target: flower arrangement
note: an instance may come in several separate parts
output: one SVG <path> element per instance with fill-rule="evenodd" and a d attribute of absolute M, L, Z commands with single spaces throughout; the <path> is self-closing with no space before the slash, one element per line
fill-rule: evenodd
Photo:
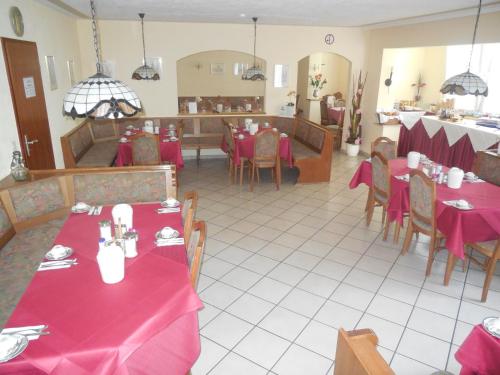
<path fill-rule="evenodd" d="M 323 78 L 321 73 L 319 73 L 313 76 L 309 76 L 311 86 L 315 89 L 319 89 L 320 91 L 327 82 L 326 77 L 325 79 L 321 79 Z"/>
<path fill-rule="evenodd" d="M 353 88 L 352 107 L 350 111 L 350 116 L 349 135 L 346 142 L 350 144 L 354 144 L 358 145 L 361 144 L 361 127 L 360 123 L 361 119 L 361 111 L 360 107 L 364 89 L 366 83 L 367 75 L 366 73 L 363 81 L 362 78 L 362 71 L 360 71 L 358 76 L 357 83 L 355 83 L 355 77 L 353 77 Z"/>
<path fill-rule="evenodd" d="M 295 99 L 293 98 L 296 98 L 296 91 L 290 91 L 286 96 L 288 97 L 288 101 L 287 106 L 295 106 Z"/>
<path fill-rule="evenodd" d="M 422 78 L 421 74 L 419 74 L 417 82 L 412 84 L 411 86 L 414 87 L 416 87 L 416 90 L 415 101 L 418 102 L 421 100 L 420 90 L 427 85 L 425 84 L 427 83 L 422 82 Z"/>

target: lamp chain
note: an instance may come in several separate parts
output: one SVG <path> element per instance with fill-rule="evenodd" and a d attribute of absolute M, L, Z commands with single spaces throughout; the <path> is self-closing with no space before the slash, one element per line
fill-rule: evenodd
<path fill-rule="evenodd" d="M 101 65 L 99 46 L 97 31 L 96 18 L 96 14 L 95 5 L 93 0 L 90 0 L 91 11 L 92 25 L 93 37 L 95 53 L 96 53 L 96 63 L 97 73 L 102 73 L 102 63 Z"/>
<path fill-rule="evenodd" d="M 256 67 L 256 36 L 257 20 L 258 20 L 257 17 L 255 17 L 253 18 L 254 24 L 254 50 L 253 52 L 254 62 L 253 66 Z"/>
<path fill-rule="evenodd" d="M 144 13 L 140 13 L 139 15 L 141 19 L 142 34 L 143 50 L 144 65 L 146 66 L 147 65 L 146 58 L 145 40 L 144 31 L 144 18 L 145 14 Z"/>
<path fill-rule="evenodd" d="M 470 71 L 471 62 L 473 54 L 474 47 L 475 43 L 478 26 L 479 19 L 482 5 L 482 0 L 479 0 L 479 5 L 475 23 L 474 31 L 473 36 L 471 49 L 468 67 L 468 71 Z"/>

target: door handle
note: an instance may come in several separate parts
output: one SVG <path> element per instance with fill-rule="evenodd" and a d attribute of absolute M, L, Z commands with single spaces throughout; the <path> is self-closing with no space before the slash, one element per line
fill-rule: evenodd
<path fill-rule="evenodd" d="M 34 139 L 30 141 L 27 136 L 28 135 L 24 135 L 24 139 L 27 156 L 30 157 L 30 145 L 40 142 L 39 141 L 38 139 Z"/>

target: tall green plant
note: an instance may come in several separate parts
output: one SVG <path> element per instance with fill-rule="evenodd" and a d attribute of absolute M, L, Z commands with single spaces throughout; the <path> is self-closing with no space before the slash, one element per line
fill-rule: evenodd
<path fill-rule="evenodd" d="M 364 80 L 362 80 L 362 71 L 360 71 L 358 76 L 357 83 L 356 82 L 355 76 L 353 76 L 353 86 L 352 107 L 350 111 L 350 116 L 349 135 L 346 142 L 352 144 L 361 144 L 361 126 L 360 124 L 362 115 L 361 112 L 361 102 L 362 98 L 367 77 L 367 72 L 365 75 Z"/>

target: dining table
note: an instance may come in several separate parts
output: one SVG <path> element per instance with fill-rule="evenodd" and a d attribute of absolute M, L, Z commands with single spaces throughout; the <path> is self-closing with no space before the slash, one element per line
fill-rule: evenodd
<path fill-rule="evenodd" d="M 489 334 L 485 329 L 482 324 L 477 324 L 472 330 L 461 345 L 455 354 L 455 357 L 462 367 L 459 375 L 495 375 L 500 373 L 500 338 Z"/>
<path fill-rule="evenodd" d="M 183 236 L 181 212 L 158 214 L 159 203 L 133 204 L 133 226 L 139 237 L 137 244 L 138 256 L 125 259 L 125 278 L 117 284 L 105 284 L 102 280 L 96 258 L 99 238 L 99 221 L 112 219 L 112 206 L 105 206 L 100 216 L 71 213 L 53 243 L 71 247 L 78 264 L 68 268 L 35 272 L 33 278 L 6 324 L 6 328 L 46 324 L 50 333 L 30 342 L 26 349 L 17 357 L 0 365 L 0 374 L 172 374 L 185 375 L 193 365 L 200 353 L 200 342 L 197 312 L 203 306 L 190 282 L 188 262 L 185 248 L 183 244 L 161 247 L 155 245 L 155 235 L 162 227 L 169 226 L 177 230 Z"/>
<path fill-rule="evenodd" d="M 471 182 L 464 180 L 460 188 L 456 189 L 449 188 L 446 184 L 436 184 L 436 219 L 437 227 L 445 237 L 445 246 L 453 257 L 450 261 L 464 258 L 464 244 L 469 243 L 494 240 L 500 237 L 500 193 L 500 187 L 485 181 Z M 396 177 L 411 173 L 405 157 L 389 160 L 391 191 L 391 196 L 389 197 L 388 214 L 389 221 L 396 221 L 403 226 L 403 218 L 405 213 L 409 212 L 410 207 L 409 194 L 409 182 Z M 357 169 L 348 186 L 353 189 L 362 183 L 372 186 L 372 169 L 370 160 L 364 160 Z M 446 201 L 464 199 L 472 205 L 472 209 L 460 209 L 446 204 Z M 444 173 L 449 169 L 443 167 Z"/>
<path fill-rule="evenodd" d="M 255 139 L 256 139 L 255 134 L 252 134 L 243 128 L 237 128 L 233 134 L 235 149 L 233 155 L 233 161 L 238 167 L 240 164 L 240 159 L 243 157 L 248 159 L 252 159 L 254 155 Z M 293 167 L 293 158 L 292 145 L 289 136 L 284 133 L 280 134 L 279 154 L 281 159 L 285 160 L 290 168 Z M 220 146 L 222 150 L 227 153 L 227 143 L 224 135 Z M 267 129 L 263 127 L 260 127 L 259 132 Z"/>
<path fill-rule="evenodd" d="M 183 159 L 180 139 L 172 140 L 168 133 L 168 128 L 161 128 L 159 133 L 160 143 L 160 157 L 162 162 L 169 162 L 175 165 L 178 171 L 184 167 L 184 161 Z M 117 153 L 115 161 L 115 165 L 120 167 L 122 166 L 133 165 L 132 152 L 132 144 L 130 139 L 133 135 L 140 134 L 141 131 L 133 130 L 129 133 L 123 134 L 123 137 L 119 141 Z"/>

